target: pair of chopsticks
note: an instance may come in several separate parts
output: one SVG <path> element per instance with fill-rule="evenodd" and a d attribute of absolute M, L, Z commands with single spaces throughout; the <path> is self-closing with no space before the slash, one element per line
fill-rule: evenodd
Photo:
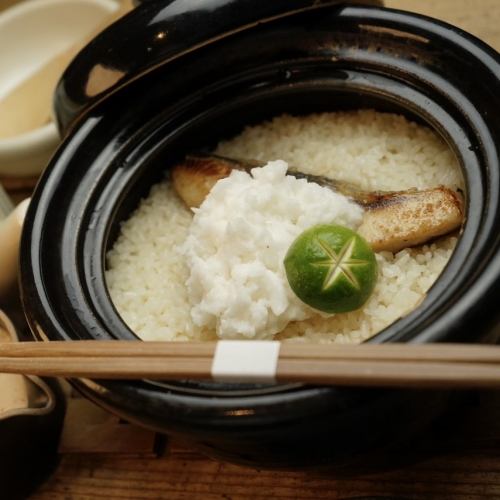
<path fill-rule="evenodd" d="M 410 344 L 356 345 L 330 345 L 279 343 L 274 342 L 276 349 L 276 364 L 274 372 L 268 381 L 353 386 L 410 387 L 500 388 L 500 346 L 488 345 L 441 344 L 414 345 Z M 214 379 L 214 357 L 221 344 L 228 345 L 232 342 L 150 342 L 128 341 L 85 341 L 55 342 L 0 343 L 0 372 L 43 376 L 96 378 L 103 379 Z M 229 375 L 232 382 L 249 381 L 248 377 L 236 372 Z M 242 346 L 237 356 L 245 356 L 245 342 L 239 342 Z M 258 367 L 259 357 L 248 360 Z"/>

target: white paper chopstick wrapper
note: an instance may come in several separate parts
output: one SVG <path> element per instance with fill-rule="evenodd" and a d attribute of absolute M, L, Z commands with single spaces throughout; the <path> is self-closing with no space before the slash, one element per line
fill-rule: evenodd
<path fill-rule="evenodd" d="M 216 347 L 212 364 L 211 373 L 213 379 L 222 382 L 240 382 L 271 383 L 275 382 L 280 348 L 280 342 L 276 341 L 218 341 Z"/>

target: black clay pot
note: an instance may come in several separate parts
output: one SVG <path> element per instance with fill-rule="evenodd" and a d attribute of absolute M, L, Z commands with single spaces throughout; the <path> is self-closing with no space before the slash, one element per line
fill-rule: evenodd
<path fill-rule="evenodd" d="M 120 224 L 167 168 L 187 152 L 211 147 L 220 139 L 238 132 L 242 126 L 283 112 L 296 113 L 366 107 L 401 113 L 427 124 L 443 136 L 459 157 L 467 187 L 466 221 L 456 250 L 447 268 L 417 310 L 372 338 L 369 342 L 495 342 L 499 332 L 500 253 L 499 158 L 500 136 L 500 59 L 497 53 L 475 38 L 451 26 L 422 16 L 373 6 L 341 6 L 317 1 L 263 2 L 226 0 L 207 2 L 147 2 L 103 33 L 76 58 L 58 87 L 56 106 L 59 123 L 67 137 L 38 184 L 27 218 L 22 241 L 21 277 L 25 310 L 35 336 L 40 339 L 137 339 L 114 310 L 104 281 L 105 251 L 112 245 Z M 261 386 L 231 386 L 209 383 L 171 383 L 74 380 L 74 384 L 92 400 L 128 419 L 183 438 L 216 457 L 261 467 L 297 467 L 369 463 L 380 451 L 411 439 L 444 411 L 450 394 L 442 391 L 350 389 L 293 385 Z"/>

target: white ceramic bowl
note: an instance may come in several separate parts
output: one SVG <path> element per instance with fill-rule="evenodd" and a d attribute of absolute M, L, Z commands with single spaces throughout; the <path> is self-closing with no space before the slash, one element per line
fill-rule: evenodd
<path fill-rule="evenodd" d="M 53 59 L 87 37 L 117 11 L 120 6 L 117 0 L 26 0 L 0 13 L 0 91 L 0 99 L 6 96 L 25 80 L 36 73 Z M 0 175 L 11 176 L 30 176 L 40 174 L 60 141 L 55 124 L 51 122 L 24 133 L 10 137 L 0 138 Z"/>

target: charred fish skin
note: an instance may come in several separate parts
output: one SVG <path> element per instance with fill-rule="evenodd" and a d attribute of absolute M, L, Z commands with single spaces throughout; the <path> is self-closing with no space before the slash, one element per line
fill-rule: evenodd
<path fill-rule="evenodd" d="M 175 187 L 182 183 L 183 193 L 198 203 L 191 206 L 187 203 L 190 208 L 199 206 L 215 183 L 222 178 L 228 176 L 232 170 L 237 170 L 249 172 L 254 168 L 263 166 L 267 162 L 261 162 L 254 160 L 245 160 L 222 157 L 217 155 L 199 154 L 186 156 L 184 162 L 177 164 L 172 171 L 172 179 Z M 304 179 L 310 182 L 314 182 L 350 198 L 362 206 L 366 206 L 375 203 L 382 197 L 394 193 L 379 191 L 370 192 L 362 190 L 351 183 L 321 176 L 303 173 L 297 168 L 289 167 L 286 175 L 291 175 L 299 179 Z M 193 197 L 194 193 L 188 193 L 189 186 L 183 186 L 189 176 L 194 183 L 193 188 L 198 191 L 198 197 Z"/>
<path fill-rule="evenodd" d="M 462 203 L 458 195 L 451 190 L 441 186 L 436 188 L 409 193 L 382 199 L 365 211 L 362 223 L 357 232 L 365 238 L 376 252 L 388 250 L 394 253 L 408 247 L 420 245 L 440 236 L 447 234 L 459 228 L 463 220 Z"/>
<path fill-rule="evenodd" d="M 232 170 L 237 169 L 226 161 L 219 161 L 217 157 L 201 156 L 188 156 L 184 161 L 178 164 L 173 167 L 171 177 L 174 188 L 177 193 L 189 208 L 198 208 L 216 183 L 219 180 L 229 176 Z"/>
<path fill-rule="evenodd" d="M 451 232 L 459 228 L 464 218 L 462 197 L 453 190 L 443 186 L 422 190 L 413 189 L 391 192 L 376 191 L 372 192 L 362 190 L 347 182 L 303 173 L 294 168 L 290 168 L 288 174 L 324 186 L 348 197 L 365 209 L 362 223 L 357 232 L 365 238 L 376 252 L 383 251 L 396 252 L 405 248 L 423 244 L 433 239 Z M 259 162 L 226 158 L 214 155 L 188 155 L 184 161 L 174 166 L 172 170 L 172 182 L 176 191 L 189 208 L 198 208 L 217 181 L 230 175 L 232 170 L 248 171 L 265 163 Z"/>

